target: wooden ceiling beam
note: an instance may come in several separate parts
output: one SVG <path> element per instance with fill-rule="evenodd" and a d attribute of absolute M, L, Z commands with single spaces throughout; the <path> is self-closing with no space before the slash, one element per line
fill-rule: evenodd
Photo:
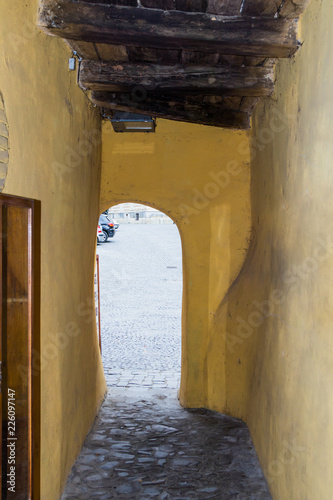
<path fill-rule="evenodd" d="M 172 11 L 166 12 L 156 9 L 131 7 L 65 0 L 56 0 L 52 2 L 46 0 L 40 5 L 39 24 L 46 32 L 68 39 L 131 46 L 151 47 L 172 50 L 184 50 L 269 57 L 288 57 L 295 53 L 299 46 L 296 35 L 296 21 L 282 18 L 238 17 L 227 17 L 211 14 Z"/>
<path fill-rule="evenodd" d="M 280 17 L 292 19 L 297 18 L 302 14 L 306 7 L 309 2 L 309 0 L 285 0 L 281 2 L 281 6 L 279 10 L 279 15 Z"/>
<path fill-rule="evenodd" d="M 235 0 L 231 1 L 227 0 L 208 0 L 207 11 L 209 13 L 225 15 L 239 15 L 243 1 L 244 0 Z"/>
<path fill-rule="evenodd" d="M 274 17 L 278 10 L 282 0 L 245 0 L 242 11 L 242 15 L 247 16 L 269 16 Z"/>
<path fill-rule="evenodd" d="M 214 66 L 194 66 L 123 63 L 113 63 L 83 60 L 80 66 L 79 83 L 84 90 L 93 90 L 123 92 L 130 92 L 134 87 L 142 86 L 146 91 L 159 92 L 173 92 L 220 95 L 245 96 L 266 96 L 272 94 L 274 87 L 274 71 L 272 66 L 250 66 L 246 67 L 238 66 L 232 67 L 228 65 Z"/>
<path fill-rule="evenodd" d="M 144 7 L 166 10 L 174 10 L 175 8 L 174 0 L 141 0 L 141 5 Z"/>
<path fill-rule="evenodd" d="M 93 103 L 105 109 L 123 111 L 133 113 L 145 114 L 154 117 L 160 117 L 166 119 L 174 120 L 226 128 L 246 130 L 250 128 L 250 116 L 248 113 L 223 107 L 223 105 L 212 105 L 206 104 L 204 107 L 201 103 L 189 102 L 184 99 L 175 99 L 174 101 L 172 96 L 163 96 L 159 98 L 151 95 L 145 97 L 141 100 L 135 100 L 131 94 L 127 94 L 104 92 L 92 92 L 90 98 Z"/>

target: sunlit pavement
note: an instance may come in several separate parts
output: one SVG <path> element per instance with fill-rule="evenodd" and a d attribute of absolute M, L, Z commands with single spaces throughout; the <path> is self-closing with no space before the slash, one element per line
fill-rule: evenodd
<path fill-rule="evenodd" d="M 102 344 L 103 361 L 106 373 L 111 371 L 170 372 L 180 372 L 182 280 L 182 259 L 180 238 L 176 225 L 129 225 L 123 224 L 116 232 L 115 237 L 97 247 L 100 261 Z"/>
<path fill-rule="evenodd" d="M 145 371 L 145 372 L 138 370 L 127 371 L 107 370 L 105 374 L 106 376 L 107 386 L 110 388 L 114 387 L 125 388 L 145 388 L 149 390 L 156 389 L 178 389 L 180 385 L 180 375 L 179 371 Z"/>

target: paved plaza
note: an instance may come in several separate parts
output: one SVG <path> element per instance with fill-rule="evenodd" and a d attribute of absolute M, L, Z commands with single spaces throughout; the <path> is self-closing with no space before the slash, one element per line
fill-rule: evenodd
<path fill-rule="evenodd" d="M 105 500 L 112 499 L 127 500 L 209 500 L 271 500 L 246 424 L 238 420 L 206 410 L 186 410 L 180 407 L 177 397 L 180 376 L 182 274 L 182 261 L 180 240 L 176 225 L 123 225 L 114 238 L 96 249 L 100 256 L 101 284 L 102 340 L 103 360 L 108 388 L 108 395 L 70 475 L 62 500 Z"/>
<path fill-rule="evenodd" d="M 182 258 L 180 237 L 177 227 L 172 224 L 163 225 L 123 224 L 116 232 L 115 237 L 98 246 L 97 251 L 100 257 L 101 317 L 102 345 L 102 356 L 106 374 L 121 374 L 125 371 L 127 378 L 132 372 L 134 376 L 139 372 L 155 379 L 161 379 L 161 372 L 166 372 L 174 377 L 180 376 L 181 340 L 182 269 Z M 112 377 L 113 382 L 118 379 Z"/>

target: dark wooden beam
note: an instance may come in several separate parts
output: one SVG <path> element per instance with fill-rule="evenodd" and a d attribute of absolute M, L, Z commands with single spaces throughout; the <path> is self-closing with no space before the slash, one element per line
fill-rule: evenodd
<path fill-rule="evenodd" d="M 127 51 L 129 58 L 129 62 L 136 63 L 148 63 L 171 64 L 175 64 L 180 63 L 182 51 L 178 50 L 165 50 L 153 48 L 145 47 L 127 47 Z"/>
<path fill-rule="evenodd" d="M 281 4 L 281 0 L 245 0 L 242 11 L 242 15 L 247 16 L 269 16 L 273 17 L 277 12 Z"/>
<path fill-rule="evenodd" d="M 159 117 L 172 120 L 188 122 L 219 127 L 235 129 L 250 129 L 250 114 L 243 112 L 226 108 L 221 105 L 203 105 L 202 102 L 188 102 L 186 98 L 182 99 L 166 95 L 164 96 L 143 95 L 142 99 L 136 98 L 130 93 L 124 94 L 105 92 L 92 92 L 90 98 L 93 103 L 105 109 L 145 114 L 155 117 Z"/>
<path fill-rule="evenodd" d="M 155 8 L 165 10 L 173 10 L 175 9 L 174 0 L 141 0 L 141 5 L 144 7 Z"/>
<path fill-rule="evenodd" d="M 284 0 L 281 5 L 280 9 L 279 10 L 279 15 L 282 17 L 291 19 L 293 18 L 297 18 L 302 14 L 306 7 L 309 2 L 309 0 Z"/>
<path fill-rule="evenodd" d="M 114 5 L 127 6 L 137 6 L 138 4 L 138 0 L 78 0 L 81 2 L 95 3 L 106 4 L 110 5 L 110 4 Z M 151 1 L 155 1 L 157 0 L 153 0 Z M 174 0 L 170 0 L 172 1 Z"/>
<path fill-rule="evenodd" d="M 175 8 L 178 10 L 192 12 L 206 12 L 207 6 L 207 0 L 175 0 Z"/>
<path fill-rule="evenodd" d="M 226 0 L 208 0 L 207 11 L 209 13 L 225 15 L 239 15 L 243 0 L 232 0 L 234 1 Z"/>
<path fill-rule="evenodd" d="M 95 44 L 88 42 L 83 42 L 72 40 L 65 40 L 65 41 L 71 49 L 71 50 L 76 52 L 77 53 L 79 57 L 87 59 L 99 61 L 101 59 L 100 58 L 96 49 L 96 44 Z"/>
<path fill-rule="evenodd" d="M 166 49 L 178 49 L 208 52 L 221 52 L 227 54 L 234 54 L 271 57 L 288 57 L 295 53 L 299 45 L 296 36 L 296 21 L 281 18 L 227 17 L 210 14 L 173 11 L 166 12 L 156 9 L 129 7 L 86 2 L 75 2 L 68 0 L 56 0 L 52 2 L 45 0 L 40 6 L 39 25 L 48 33 L 68 39 L 133 46 L 145 46 Z"/>
<path fill-rule="evenodd" d="M 266 96 L 271 94 L 274 88 L 274 71 L 272 66 L 250 66 L 246 67 L 239 66 L 231 67 L 227 65 L 218 66 L 193 66 L 119 63 L 112 63 L 83 60 L 80 66 L 79 84 L 86 90 L 93 90 L 123 92 L 129 92 L 137 86 L 143 87 L 146 91 L 159 92 L 172 92 L 242 96 Z"/>

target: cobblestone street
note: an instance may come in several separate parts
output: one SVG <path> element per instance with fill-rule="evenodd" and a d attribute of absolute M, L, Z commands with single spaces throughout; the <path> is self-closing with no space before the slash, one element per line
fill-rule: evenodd
<path fill-rule="evenodd" d="M 161 377 L 160 372 L 168 372 L 168 378 L 178 377 L 180 370 L 181 336 L 182 268 L 182 259 L 180 237 L 176 226 L 172 224 L 165 225 L 123 224 L 116 232 L 115 237 L 98 246 L 97 251 L 100 256 L 101 317 L 103 363 L 107 374 L 115 374 L 119 376 L 107 379 L 117 383 L 122 372 L 126 370 L 126 379 L 132 374 L 137 376 L 136 381 L 140 378 L 138 371 L 153 380 Z"/>
<path fill-rule="evenodd" d="M 241 421 L 205 410 L 185 410 L 180 407 L 175 392 L 169 389 L 151 390 L 113 388 L 103 406 L 92 430 L 85 442 L 82 452 L 73 469 L 62 500 L 93 500 L 97 499 L 142 500 L 271 500 L 247 427 Z"/>
<path fill-rule="evenodd" d="M 271 500 L 246 424 L 238 420 L 206 410 L 183 410 L 177 399 L 180 376 L 182 274 L 182 258 L 179 234 L 175 225 L 123 225 L 112 239 L 97 248 L 100 260 L 102 339 L 103 360 L 108 388 L 108 395 L 70 475 L 62 500 L 106 500 L 111 499 L 156 500 Z"/>

